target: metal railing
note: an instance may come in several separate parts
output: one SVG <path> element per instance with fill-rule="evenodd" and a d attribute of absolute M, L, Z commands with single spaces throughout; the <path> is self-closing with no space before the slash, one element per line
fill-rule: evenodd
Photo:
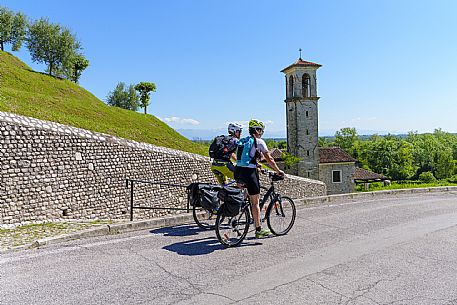
<path fill-rule="evenodd" d="M 185 188 L 186 188 L 186 185 L 174 184 L 162 182 L 149 181 L 145 180 L 135 179 L 126 179 L 126 187 L 129 188 L 130 186 L 130 221 L 133 221 L 133 209 L 150 210 L 172 210 L 185 211 L 190 212 L 190 203 L 187 199 L 187 207 L 185 208 L 160 207 L 156 207 L 136 206 L 134 204 L 134 187 L 135 183 L 138 184 L 163 185 L 162 186 Z"/>

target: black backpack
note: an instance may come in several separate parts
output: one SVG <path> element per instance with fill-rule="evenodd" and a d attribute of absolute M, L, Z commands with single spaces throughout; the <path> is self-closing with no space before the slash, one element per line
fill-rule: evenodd
<path fill-rule="evenodd" d="M 228 161 L 230 160 L 230 156 L 234 149 L 230 150 L 229 146 L 230 144 L 231 137 L 229 136 L 228 136 L 223 135 L 215 137 L 209 148 L 209 156 L 214 159 L 222 160 L 226 160 Z"/>

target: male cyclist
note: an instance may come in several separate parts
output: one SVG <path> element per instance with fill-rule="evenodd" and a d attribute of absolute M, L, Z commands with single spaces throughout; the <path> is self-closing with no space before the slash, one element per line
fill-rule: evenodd
<path fill-rule="evenodd" d="M 234 173 L 235 167 L 232 161 L 236 161 L 236 156 L 234 153 L 236 150 L 238 142 L 242 132 L 242 125 L 238 123 L 234 122 L 228 125 L 228 136 L 222 136 L 216 137 L 212 144 L 210 148 L 210 156 L 213 157 L 213 160 L 211 168 L 212 172 L 214 173 L 219 184 L 226 184 L 228 178 L 234 179 Z"/>
<path fill-rule="evenodd" d="M 261 137 L 264 133 L 265 125 L 260 121 L 252 119 L 254 120 L 249 121 L 249 130 L 250 136 L 239 141 L 237 153 L 237 161 L 235 169 L 235 179 L 245 184 L 249 194 L 253 219 L 256 228 L 255 237 L 258 238 L 262 238 L 272 234 L 270 230 L 261 228 L 261 218 L 259 205 L 260 195 L 260 184 L 258 171 L 260 156 L 262 154 L 270 166 L 280 175 L 284 175 L 283 171 L 279 169 L 276 163 L 268 150 L 266 143 Z"/>

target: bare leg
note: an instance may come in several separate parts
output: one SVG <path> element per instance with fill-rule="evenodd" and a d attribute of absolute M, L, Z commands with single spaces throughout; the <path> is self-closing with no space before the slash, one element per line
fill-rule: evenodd
<path fill-rule="evenodd" d="M 260 194 L 256 194 L 258 195 L 250 195 L 251 208 L 255 226 L 257 228 L 261 226 L 260 215 L 260 211 L 259 204 Z"/>

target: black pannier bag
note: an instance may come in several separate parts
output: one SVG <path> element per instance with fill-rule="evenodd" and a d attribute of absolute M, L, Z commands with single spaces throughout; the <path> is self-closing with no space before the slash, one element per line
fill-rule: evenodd
<path fill-rule="evenodd" d="M 201 189 L 200 192 L 200 205 L 205 209 L 209 211 L 211 211 L 219 208 L 220 204 L 220 200 L 217 196 L 218 192 L 217 190 L 207 189 Z"/>
<path fill-rule="evenodd" d="M 202 207 L 208 210 L 212 210 L 218 208 L 220 204 L 217 195 L 218 191 L 222 188 L 218 185 L 214 185 L 206 183 L 201 183 L 195 182 L 197 183 L 192 183 L 188 185 L 186 189 L 188 194 L 188 200 L 191 206 Z"/>
<path fill-rule="evenodd" d="M 221 206 L 221 212 L 223 216 L 229 217 L 233 217 L 238 215 L 245 200 L 244 194 L 241 189 L 230 187 L 223 187 L 218 193 L 218 198 L 224 202 Z"/>

